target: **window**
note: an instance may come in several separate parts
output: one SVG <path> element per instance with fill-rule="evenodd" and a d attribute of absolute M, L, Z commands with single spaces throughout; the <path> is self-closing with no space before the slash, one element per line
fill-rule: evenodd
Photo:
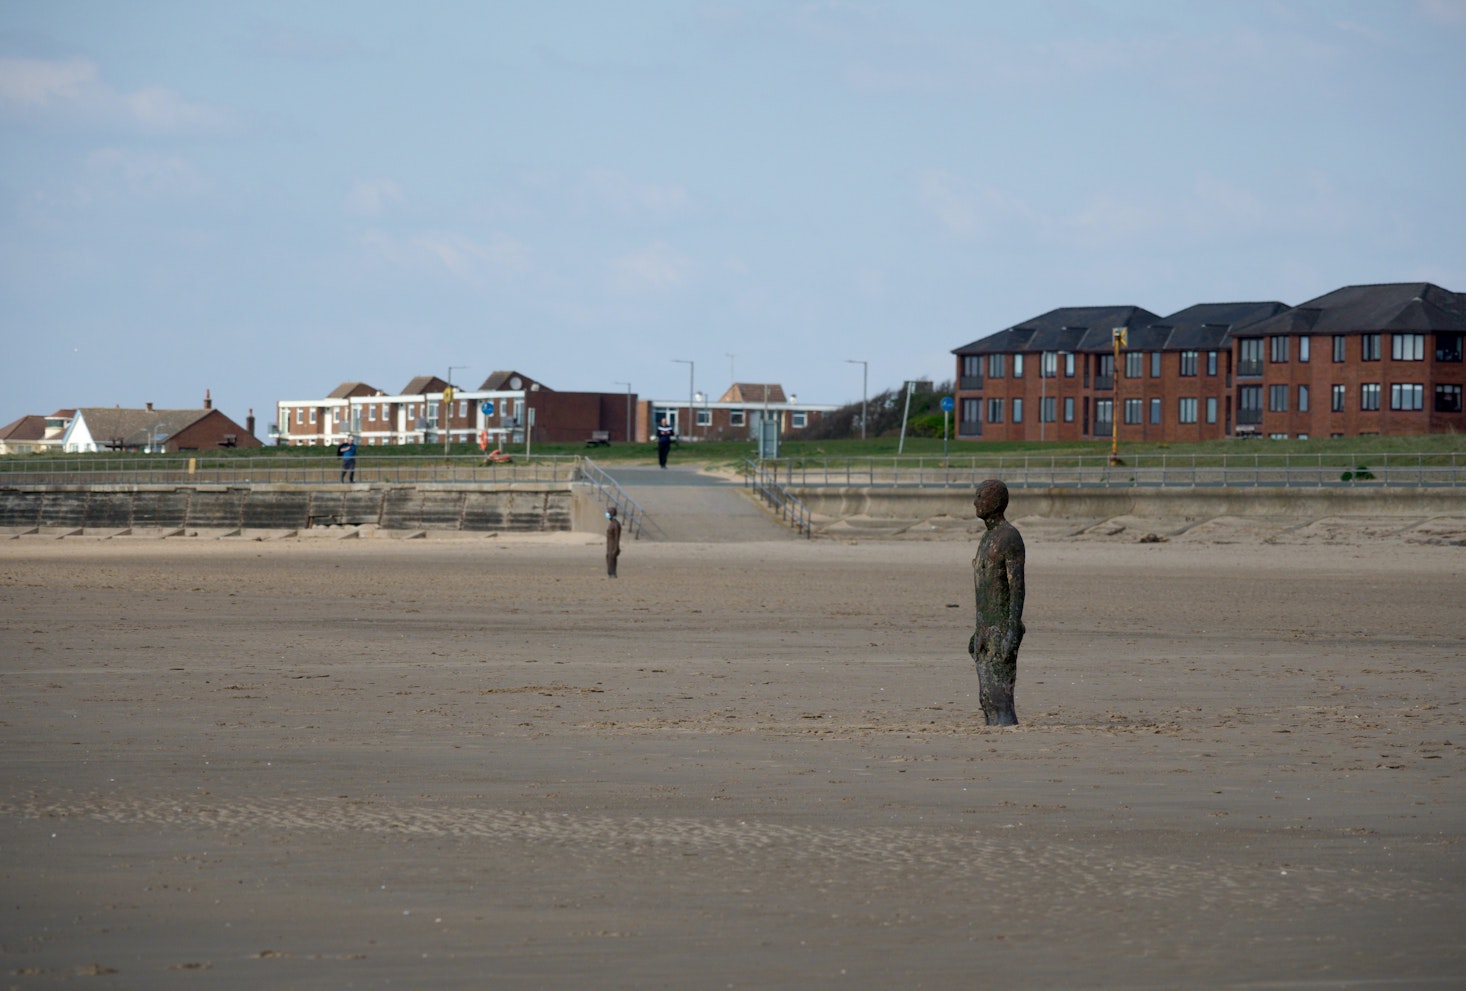
<path fill-rule="evenodd" d="M 1162 402 L 1160 398 L 1153 398 L 1149 400 L 1150 408 L 1150 424 L 1160 424 L 1162 421 Z"/>
<path fill-rule="evenodd" d="M 696 425 L 706 427 L 711 425 L 711 414 L 710 410 L 704 408 L 696 410 Z M 803 418 L 803 413 L 796 413 L 791 416 Z M 803 423 L 798 423 L 794 426 L 803 426 Z"/>
<path fill-rule="evenodd" d="M 466 418 L 468 414 L 468 400 L 460 400 L 458 406 L 458 417 L 461 419 Z"/>
<path fill-rule="evenodd" d="M 314 425 L 317 421 L 317 409 L 312 407 L 309 411 L 309 422 Z"/>
<path fill-rule="evenodd" d="M 1380 406 L 1380 385 L 1376 383 L 1365 383 L 1360 386 L 1361 394 L 1360 410 L 1378 410 Z"/>
<path fill-rule="evenodd" d="M 1403 411 L 1418 411 L 1423 409 L 1423 384 L 1406 384 L 1396 383 L 1391 385 L 1391 409 Z"/>
<path fill-rule="evenodd" d="M 304 421 L 304 408 L 296 408 L 296 423 L 301 425 Z"/>
<path fill-rule="evenodd" d="M 1073 397 L 1064 397 L 1064 422 L 1073 422 L 1075 418 L 1075 402 Z M 1460 391 L 1457 386 L 1457 390 L 1458 404 Z"/>
<path fill-rule="evenodd" d="M 1343 335 L 1332 335 L 1332 359 L 1334 363 L 1342 363 L 1346 361 L 1346 342 L 1347 338 Z"/>
<path fill-rule="evenodd" d="M 1310 346 L 1311 338 L 1307 336 L 1300 337 L 1298 348 L 1298 360 L 1302 363 L 1307 363 L 1310 359 Z"/>
<path fill-rule="evenodd" d="M 340 407 L 335 407 L 332 412 L 332 422 L 338 425 L 342 422 L 342 411 Z"/>
<path fill-rule="evenodd" d="M 1072 378 L 1075 374 L 1075 355 L 1071 352 L 1064 353 L 1065 365 L 1065 369 L 1064 373 L 1065 377 Z M 1459 337 L 1457 343 L 1457 360 L 1460 360 L 1460 356 Z"/>
<path fill-rule="evenodd" d="M 988 400 L 988 411 L 987 422 L 994 424 L 999 424 L 1003 422 L 1003 401 L 998 398 L 993 398 Z"/>
<path fill-rule="evenodd" d="M 1112 354 L 1103 354 L 1097 356 L 1095 377 L 1096 375 L 1095 388 L 1111 388 L 1114 374 L 1114 358 Z"/>
<path fill-rule="evenodd" d="M 795 411 L 791 413 L 791 428 L 796 429 L 802 429 L 806 427 L 807 421 L 807 415 L 806 411 Z M 705 410 L 699 415 L 704 416 L 709 416 L 708 411 Z"/>
<path fill-rule="evenodd" d="M 980 414 L 981 400 L 974 398 L 963 398 L 962 403 L 961 412 L 960 416 L 963 423 L 976 424 L 980 422 Z"/>
<path fill-rule="evenodd" d="M 1237 375 L 1260 375 L 1262 372 L 1263 338 L 1251 338 L 1238 340 L 1239 356 Z"/>
<path fill-rule="evenodd" d="M 1197 400 L 1194 398 L 1180 398 L 1178 402 L 1178 422 L 1185 424 L 1195 423 L 1197 419 Z M 1211 402 L 1215 402 L 1214 398 Z"/>
<path fill-rule="evenodd" d="M 1273 363 L 1286 363 L 1289 359 L 1289 337 L 1281 335 L 1276 335 L 1268 338 L 1269 346 L 1269 360 Z"/>
<path fill-rule="evenodd" d="M 1398 361 L 1419 361 L 1424 360 L 1424 334 L 1401 334 L 1397 333 L 1392 335 L 1392 359 Z"/>
<path fill-rule="evenodd" d="M 433 402 L 425 403 L 427 415 L 427 421 L 430 426 L 436 427 L 439 419 L 439 403 Z"/>
<path fill-rule="evenodd" d="M 1218 351 L 1210 351 L 1207 353 L 1206 370 L 1207 375 L 1213 377 L 1218 374 Z"/>
<path fill-rule="evenodd" d="M 1023 399 L 1014 397 L 1012 400 L 1012 423 L 1021 423 L 1023 419 Z"/>
<path fill-rule="evenodd" d="M 1013 377 L 1016 379 L 1022 378 L 1024 370 L 1024 355 L 1016 353 L 1013 357 Z"/>
<path fill-rule="evenodd" d="M 1150 353 L 1150 378 L 1158 378 L 1161 376 L 1161 352 L 1157 351 Z"/>
<path fill-rule="evenodd" d="M 1197 374 L 1198 362 L 1198 352 L 1193 350 L 1189 350 L 1180 352 L 1179 367 L 1181 377 L 1195 377 Z"/>
<path fill-rule="evenodd" d="M 1361 361 L 1379 361 L 1381 357 L 1381 342 L 1379 333 L 1361 334 Z"/>
<path fill-rule="evenodd" d="M 1239 425 L 1251 425 L 1260 424 L 1262 420 L 1262 387 L 1257 385 L 1239 387 L 1238 395 L 1238 414 L 1237 421 Z"/>
<path fill-rule="evenodd" d="M 1269 385 L 1268 410 L 1271 412 L 1288 412 L 1288 385 Z"/>
<path fill-rule="evenodd" d="M 1057 352 L 1044 351 L 1041 356 L 1041 378 L 1052 378 L 1056 376 L 1059 356 Z"/>
<path fill-rule="evenodd" d="M 1436 334 L 1436 343 L 1435 360 L 1439 362 L 1447 362 L 1460 363 L 1463 359 L 1463 334 Z"/>
<path fill-rule="evenodd" d="M 1331 411 L 1336 412 L 1341 412 L 1345 410 L 1346 390 L 1346 386 L 1342 384 L 1336 384 L 1331 387 Z"/>
<path fill-rule="evenodd" d="M 1005 355 L 1001 354 L 990 354 L 988 357 L 988 377 L 993 378 L 1000 378 L 1004 377 L 1005 371 Z"/>
<path fill-rule="evenodd" d="M 1206 422 L 1214 425 L 1217 421 L 1218 403 L 1216 397 L 1209 397 L 1205 400 L 1206 408 Z"/>
<path fill-rule="evenodd" d="M 1138 379 L 1142 377 L 1144 366 L 1144 354 L 1140 352 L 1126 352 L 1124 356 L 1125 362 L 1125 377 L 1131 379 Z"/>
<path fill-rule="evenodd" d="M 1309 412 L 1309 386 L 1300 384 L 1297 388 L 1297 410 L 1300 412 Z"/>
<path fill-rule="evenodd" d="M 964 355 L 962 358 L 962 371 L 961 373 L 963 377 L 981 377 L 982 371 L 981 360 L 981 356 L 975 355 Z"/>
<path fill-rule="evenodd" d="M 1460 413 L 1463 409 L 1463 393 L 1462 386 L 1458 384 L 1437 384 L 1435 388 L 1435 411 Z"/>
<path fill-rule="evenodd" d="M 746 410 L 740 409 L 730 410 L 730 426 L 737 427 L 741 427 L 746 426 Z"/>
<path fill-rule="evenodd" d="M 1055 422 L 1057 411 L 1057 397 L 1044 397 L 1041 399 L 1040 414 L 1040 422 L 1049 423 Z"/>
<path fill-rule="evenodd" d="M 1127 424 L 1141 424 L 1143 416 L 1143 399 L 1124 399 L 1124 422 Z"/>
<path fill-rule="evenodd" d="M 1095 404 L 1095 425 L 1094 434 L 1098 436 L 1107 436 L 1112 432 L 1113 416 L 1113 399 L 1096 399 Z"/>

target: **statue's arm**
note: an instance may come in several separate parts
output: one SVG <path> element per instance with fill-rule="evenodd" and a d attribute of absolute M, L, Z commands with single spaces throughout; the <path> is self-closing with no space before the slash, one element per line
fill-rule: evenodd
<path fill-rule="evenodd" d="M 1011 547 L 1006 562 L 1006 569 L 1009 588 L 1009 601 L 1008 628 L 1013 641 L 1013 649 L 1017 650 L 1025 631 L 1022 621 L 1025 599 L 1025 550 L 1020 540 L 1015 542 L 1015 546 Z"/>

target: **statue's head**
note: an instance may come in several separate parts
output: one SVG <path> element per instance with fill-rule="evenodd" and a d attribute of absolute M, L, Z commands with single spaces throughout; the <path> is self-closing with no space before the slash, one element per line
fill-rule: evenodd
<path fill-rule="evenodd" d="M 999 479 L 988 479 L 978 485 L 974 499 L 974 508 L 978 517 L 985 519 L 1002 514 L 1008 505 L 1009 497 L 1006 485 Z"/>

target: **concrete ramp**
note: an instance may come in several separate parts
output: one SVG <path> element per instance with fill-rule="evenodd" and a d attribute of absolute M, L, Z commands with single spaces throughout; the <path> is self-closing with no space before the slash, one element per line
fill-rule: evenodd
<path fill-rule="evenodd" d="M 644 509 L 648 522 L 642 529 L 642 539 L 676 542 L 753 542 L 797 539 L 797 535 L 761 507 L 739 483 L 686 466 L 652 467 L 603 466 L 604 470 Z"/>

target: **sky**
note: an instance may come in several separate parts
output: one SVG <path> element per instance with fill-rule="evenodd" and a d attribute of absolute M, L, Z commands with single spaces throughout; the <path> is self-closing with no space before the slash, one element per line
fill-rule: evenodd
<path fill-rule="evenodd" d="M 693 388 L 717 398 L 733 381 L 778 382 L 807 403 L 850 403 L 904 381 L 953 377 L 953 349 L 1059 306 L 1139 305 L 1163 316 L 1196 303 L 1277 300 L 1294 305 L 1348 284 L 1425 281 L 1466 293 L 1466 0 L 1003 0 L 540 0 L 525 2 L 249 0 L 0 0 L 0 421 L 77 406 L 197 408 L 205 394 L 241 424 L 252 407 L 264 438 L 279 400 L 318 398 L 348 380 L 396 393 L 415 375 L 436 374 L 473 389 L 496 369 L 514 369 L 557 389 L 680 399 Z"/>

